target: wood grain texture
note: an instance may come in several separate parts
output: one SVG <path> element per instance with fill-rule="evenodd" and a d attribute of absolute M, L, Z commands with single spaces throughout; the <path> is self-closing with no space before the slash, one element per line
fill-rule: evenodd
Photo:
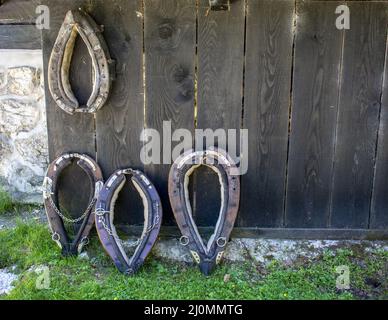
<path fill-rule="evenodd" d="M 140 141 L 140 134 L 144 126 L 144 99 L 143 76 L 143 30 L 142 1 L 128 1 L 116 0 L 107 2 L 101 1 L 93 4 L 93 9 L 96 13 L 95 18 L 104 25 L 104 36 L 107 42 L 111 56 L 116 64 L 116 78 L 112 85 L 110 96 L 105 106 L 96 114 L 97 157 L 106 179 L 117 169 L 130 167 L 136 169 L 143 170 L 143 166 L 140 160 L 140 152 L 142 145 Z M 135 225 L 143 222 L 143 212 L 141 199 L 128 181 L 120 194 L 115 209 L 115 219 Z"/>
<path fill-rule="evenodd" d="M 241 208 L 239 222 L 239 227 L 279 227 L 283 224 L 285 180 L 287 156 L 288 131 L 292 61 L 294 1 L 273 1 L 269 0 L 261 1 L 249 0 L 247 14 L 246 56 L 244 96 L 244 128 L 249 130 L 248 172 L 242 178 Z"/>
<path fill-rule="evenodd" d="M 105 25 L 104 37 L 117 64 L 117 80 L 113 83 L 110 100 L 96 115 L 67 115 L 54 102 L 46 88 L 47 115 L 50 160 L 67 151 L 77 151 L 97 157 L 106 178 L 117 168 L 129 166 L 142 169 L 139 153 L 142 146 L 139 135 L 144 126 L 162 131 L 163 121 L 172 120 L 172 128 L 210 128 L 239 129 L 243 113 L 243 127 L 249 129 L 249 171 L 242 179 L 241 208 L 238 218 L 236 236 L 315 238 L 376 238 L 385 236 L 388 225 L 387 141 L 388 97 L 387 81 L 383 84 L 384 61 L 387 57 L 387 1 L 350 1 L 351 30 L 340 31 L 335 28 L 335 8 L 341 1 L 297 1 L 298 11 L 294 53 L 292 49 L 292 28 L 293 0 L 231 0 L 231 11 L 211 11 L 207 0 L 144 0 L 144 11 L 141 0 L 44 0 L 51 12 L 51 30 L 43 30 L 44 77 L 47 82 L 47 63 L 60 26 L 67 10 L 82 7 L 100 24 Z M 220 203 L 218 179 L 211 170 L 201 169 L 188 186 L 196 193 L 192 197 L 196 222 L 208 232 L 216 221 Z M 74 217 L 85 209 L 90 188 L 87 178 L 79 168 L 72 166 L 65 171 L 60 182 L 60 202 Z M 12 30 L 32 30 L 35 18 L 24 13 L 27 7 L 8 13 L 10 26 L 4 26 L 6 5 L 27 2 L 23 0 L 8 0 L 0 9 L 0 48 L 4 38 L 18 46 L 36 46 L 36 35 Z M 73 90 L 81 102 L 87 100 L 91 89 L 91 64 L 85 45 L 77 39 L 70 75 Z M 116 212 L 118 223 L 135 225 L 134 229 L 143 221 L 140 198 L 128 183 L 120 195 Z M 170 165 L 146 165 L 144 169 L 162 196 L 165 226 L 173 226 L 174 222 L 167 194 L 167 177 Z M 245 68 L 245 78 L 243 82 L 245 4 L 247 4 Z M 197 117 L 195 122 L 195 80 L 197 80 Z M 145 88 L 143 88 L 143 58 L 145 62 Z M 196 26 L 198 31 L 198 53 L 196 57 Z M 291 74 L 292 52 L 294 56 L 293 74 Z M 290 105 L 292 111 L 288 130 Z"/>
<path fill-rule="evenodd" d="M 388 229 L 330 229 L 324 228 L 320 229 L 310 228 L 265 228 L 235 227 L 231 234 L 231 239 L 241 238 L 260 239 L 283 239 L 288 240 L 292 239 L 297 240 L 371 240 L 388 240 Z M 159 238 L 164 239 L 179 238 L 181 233 L 178 227 L 170 226 L 165 226 L 160 231 Z M 130 234 L 136 234 L 140 232 L 142 227 L 123 225 L 122 230 Z M 204 235 L 207 237 L 213 233 L 214 229 L 213 227 L 198 227 L 199 233 Z"/>
<path fill-rule="evenodd" d="M 41 32 L 35 26 L 31 25 L 0 25 L 0 49 L 25 49 L 32 50 L 41 48 Z"/>
<path fill-rule="evenodd" d="M 172 132 L 178 128 L 184 128 L 193 131 L 194 127 L 194 90 L 195 68 L 196 0 L 168 0 L 164 1 L 152 0 L 144 1 L 145 9 L 145 55 L 146 103 L 145 107 L 146 117 L 146 127 L 158 130 L 162 136 L 163 121 L 171 121 Z M 170 165 L 147 164 L 145 170 L 156 187 L 162 199 L 164 214 L 164 224 L 173 224 L 173 216 L 168 199 L 167 182 Z"/>
<path fill-rule="evenodd" d="M 374 177 L 374 182 L 371 207 L 370 220 L 369 228 L 382 229 L 388 229 L 388 172 L 388 93 L 388 50 L 386 50 L 385 57 L 385 61 L 384 80 L 382 88 L 380 122 L 378 136 L 377 153 Z"/>
<path fill-rule="evenodd" d="M 293 82 L 291 126 L 288 169 L 286 196 L 286 213 L 285 227 L 323 228 L 327 226 L 330 207 L 330 193 L 332 185 L 333 157 L 334 151 L 340 77 L 341 56 L 343 39 L 343 31 L 337 29 L 335 25 L 335 9 L 341 2 L 321 2 L 297 2 L 297 22 L 295 44 L 295 56 Z"/>
<path fill-rule="evenodd" d="M 386 3 L 379 2 L 353 2 L 348 4 L 351 12 L 351 27 L 345 33 L 343 61 L 342 83 L 340 97 L 338 127 L 338 135 L 335 159 L 332 209 L 330 226 L 336 228 L 368 228 L 374 165 L 375 165 L 375 152 L 381 102 L 381 94 L 387 35 L 387 18 Z"/>
<path fill-rule="evenodd" d="M 49 157 L 51 161 L 65 152 L 77 152 L 84 153 L 95 158 L 95 144 L 94 121 L 93 115 L 85 114 L 68 115 L 58 107 L 52 97 L 46 85 L 45 93 L 48 135 L 49 139 Z M 81 214 L 86 207 L 89 199 L 88 189 L 90 190 L 89 182 L 85 179 L 81 179 L 79 170 L 73 166 L 62 175 L 60 183 L 68 187 L 61 189 L 59 196 L 60 202 L 67 211 L 77 215 Z M 76 10 L 80 7 L 84 7 L 85 11 L 90 1 L 70 1 L 51 0 L 41 2 L 50 8 L 51 22 L 51 26 L 50 30 L 42 30 L 42 36 L 45 83 L 47 83 L 47 69 L 49 58 L 59 30 L 67 11 L 71 9 Z M 81 42 L 77 41 L 72 60 L 72 64 L 70 74 L 70 80 L 74 92 L 80 100 L 85 99 L 85 89 L 89 91 L 92 73 L 90 58 L 85 45 Z"/>
<path fill-rule="evenodd" d="M 0 7 L 0 24 L 35 24 L 36 19 L 37 15 L 35 11 L 41 0 L 4 0 Z"/>
<path fill-rule="evenodd" d="M 384 229 L 388 229 L 388 200 L 387 202 L 388 186 L 387 180 L 388 172 L 388 139 L 387 141 L 388 136 L 386 131 L 388 124 L 388 82 L 387 84 L 388 76 L 388 47 L 386 47 L 385 58 L 385 65 L 381 97 L 381 107 L 377 149 L 372 198 L 371 207 L 369 228 Z M 384 10 L 388 16 L 388 4 L 386 4 Z"/>
<path fill-rule="evenodd" d="M 231 2 L 229 11 L 210 11 L 208 0 L 200 0 L 198 11 L 198 65 L 197 76 L 198 80 L 197 107 L 197 129 L 236 129 L 238 138 L 241 125 L 243 77 L 244 34 L 245 14 L 245 0 Z M 198 225 L 215 225 L 220 207 L 220 188 L 218 180 L 213 171 L 199 168 L 194 176 L 194 217 Z"/>

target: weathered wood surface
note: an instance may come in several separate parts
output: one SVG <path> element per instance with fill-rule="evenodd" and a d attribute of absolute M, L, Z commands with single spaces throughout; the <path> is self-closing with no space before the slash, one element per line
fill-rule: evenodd
<path fill-rule="evenodd" d="M 68 115 L 57 106 L 46 85 L 46 90 L 45 94 L 46 102 L 47 123 L 49 139 L 49 157 L 51 161 L 65 152 L 78 152 L 87 154 L 94 158 L 96 157 L 95 140 L 95 124 L 93 115 L 85 114 Z M 63 173 L 61 181 L 66 188 L 60 188 L 60 202 L 65 210 L 75 215 L 79 215 L 86 209 L 89 198 L 88 190 L 90 190 L 89 182 L 85 178 L 77 167 L 73 166 Z M 43 54 L 45 81 L 47 84 L 47 68 L 50 55 L 59 30 L 67 11 L 71 9 L 76 10 L 82 7 L 93 16 L 93 12 L 89 12 L 86 5 L 91 1 L 74 0 L 65 2 L 60 0 L 48 0 L 41 2 L 49 7 L 50 11 L 51 28 L 43 30 L 42 34 Z M 70 74 L 70 81 L 74 92 L 80 102 L 86 101 L 90 92 L 92 72 L 91 61 L 86 47 L 78 37 L 74 50 Z"/>
<path fill-rule="evenodd" d="M 324 228 L 320 229 L 310 228 L 262 228 L 236 227 L 232 230 L 231 238 L 249 238 L 272 239 L 288 239 L 311 240 L 353 240 L 388 240 L 388 229 L 330 229 Z M 161 228 L 160 234 L 160 238 L 179 238 L 181 234 L 178 228 L 173 226 L 166 226 Z M 141 227 L 137 226 L 124 225 L 119 227 L 125 232 L 132 234 L 136 234 L 141 233 Z M 199 227 L 198 229 L 200 234 L 209 237 L 214 232 L 214 227 Z"/>
<path fill-rule="evenodd" d="M 196 22 L 196 0 L 145 0 L 144 24 L 145 44 L 145 79 L 146 83 L 145 94 L 146 98 L 145 109 L 145 128 L 155 129 L 162 134 L 164 121 L 171 121 L 171 130 L 183 128 L 193 131 L 194 127 L 194 92 L 195 70 Z M 155 185 L 162 199 L 165 224 L 173 224 L 173 217 L 168 198 L 167 182 L 170 165 L 149 164 L 145 166 L 145 170 Z M 166 140 L 170 142 L 170 137 L 166 136 Z M 163 150 L 161 150 L 161 161 L 162 159 Z M 163 138 L 161 134 L 161 143 Z"/>
<path fill-rule="evenodd" d="M 383 74 L 387 36 L 387 3 L 379 2 L 351 2 L 349 6 L 351 14 L 351 29 L 346 31 L 344 41 L 342 75 L 339 108 L 336 151 L 334 169 L 334 179 L 332 191 L 332 210 L 330 222 L 330 227 L 337 228 L 368 228 L 374 167 L 381 102 Z"/>
<path fill-rule="evenodd" d="M 0 6 L 0 24 L 35 24 L 37 16 L 36 11 L 36 7 L 40 4 L 40 0 L 3 0 Z"/>
<path fill-rule="evenodd" d="M 388 62 L 388 51 L 385 52 L 385 67 L 383 84 L 382 89 L 380 122 L 378 135 L 378 139 L 376 160 L 371 208 L 370 221 L 369 228 L 388 229 L 388 203 L 387 199 L 388 191 L 388 145 L 388 70 L 387 64 Z"/>
<path fill-rule="evenodd" d="M 341 2 L 317 2 L 301 2 L 297 4 L 297 22 L 295 42 L 291 124 L 288 165 L 286 211 L 285 227 L 306 227 L 323 228 L 327 226 L 330 208 L 330 193 L 332 185 L 333 158 L 334 152 L 338 99 L 340 84 L 339 77 L 341 65 L 341 57 L 343 38 L 343 31 L 336 28 L 332 14 Z"/>
<path fill-rule="evenodd" d="M 249 129 L 248 173 L 242 177 L 242 189 L 239 222 L 240 227 L 281 227 L 283 224 L 287 155 L 289 114 L 291 81 L 293 36 L 294 13 L 295 8 L 294 1 L 274 1 L 268 0 L 262 1 L 248 0 L 246 40 L 245 80 L 244 91 L 244 128 Z"/>
<path fill-rule="evenodd" d="M 209 11 L 209 4 L 207 0 L 200 0 L 198 11 L 198 52 L 197 81 L 198 85 L 197 100 L 197 129 L 237 129 L 237 138 L 241 124 L 243 75 L 244 35 L 245 11 L 245 0 L 234 1 L 230 5 L 230 11 Z M 220 207 L 220 188 L 218 178 L 214 171 L 210 169 L 199 168 L 194 177 L 193 191 L 194 213 L 196 222 L 198 226 L 215 225 L 217 220 Z"/>
<path fill-rule="evenodd" d="M 0 25 L 0 49 L 23 49 L 32 50 L 41 48 L 41 32 L 33 25 Z"/>
<path fill-rule="evenodd" d="M 95 117 L 88 115 L 69 116 L 56 106 L 46 89 L 50 160 L 66 151 L 79 151 L 97 157 L 106 179 L 115 169 L 130 166 L 145 170 L 162 196 L 165 225 L 174 225 L 167 194 L 167 177 L 170 165 L 142 164 L 140 158 L 141 142 L 139 136 L 143 127 L 158 130 L 162 135 L 163 121 L 171 121 L 171 129 L 184 128 L 192 132 L 196 128 L 249 129 L 249 171 L 242 179 L 241 207 L 237 223 L 245 235 L 272 236 L 286 235 L 290 237 L 313 236 L 332 238 L 340 237 L 341 228 L 348 228 L 345 234 L 353 237 L 382 236 L 388 226 L 388 145 L 386 140 L 387 108 L 386 62 L 388 1 L 348 1 L 351 15 L 351 30 L 337 30 L 335 8 L 341 1 L 245 0 L 230 1 L 230 11 L 212 11 L 207 0 L 150 0 L 140 1 L 115 0 L 108 2 L 101 0 L 44 0 L 51 10 L 51 30 L 43 30 L 43 48 L 46 76 L 48 59 L 59 28 L 67 10 L 82 7 L 100 24 L 105 25 L 105 38 L 117 65 L 117 79 L 113 84 L 111 98 Z M 218 180 L 211 170 L 203 170 L 196 174 L 191 184 L 195 219 L 199 226 L 209 227 L 215 224 L 220 204 Z M 71 72 L 71 81 L 74 91 L 81 101 L 88 98 L 91 86 L 90 58 L 82 41 L 77 40 Z M 64 173 L 62 202 L 68 203 L 69 210 L 81 212 L 85 205 L 83 186 L 84 177 L 74 167 Z M 141 201 L 127 187 L 118 200 L 117 219 L 132 224 L 142 223 Z M 15 39 L 25 36 L 15 32 Z M 298 16 L 294 14 L 296 4 Z"/>
<path fill-rule="evenodd" d="M 113 83 L 110 98 L 102 109 L 97 113 L 96 119 L 97 159 L 106 180 L 118 168 L 132 168 L 142 170 L 144 169 L 139 157 L 141 147 L 140 136 L 144 123 L 143 52 L 143 28 L 142 1 L 116 1 L 101 1 L 93 5 L 94 17 L 104 25 L 104 36 L 108 43 L 110 54 L 116 65 L 116 78 Z M 143 222 L 143 212 L 141 200 L 131 183 L 127 182 L 119 196 L 116 206 L 115 218 L 119 221 L 125 221 L 135 225 Z"/>

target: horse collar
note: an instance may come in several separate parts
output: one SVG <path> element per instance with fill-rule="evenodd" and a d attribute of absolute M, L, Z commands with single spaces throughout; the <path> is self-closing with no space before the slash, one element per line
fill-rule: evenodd
<path fill-rule="evenodd" d="M 52 96 L 57 105 L 66 112 L 70 114 L 77 112 L 95 113 L 104 105 L 108 97 L 110 91 L 113 74 L 114 62 L 110 57 L 109 51 L 102 34 L 102 30 L 86 12 L 80 11 L 68 11 L 64 21 L 60 29 L 49 60 L 48 71 L 48 85 Z M 70 66 L 77 34 L 80 35 L 86 46 L 92 61 L 93 73 L 93 87 L 92 92 L 85 106 L 81 108 L 72 90 L 69 79 L 69 74 Z"/>
<path fill-rule="evenodd" d="M 138 270 L 151 250 L 158 237 L 162 219 L 162 208 L 159 196 L 155 188 L 148 178 L 141 171 L 129 169 L 117 170 L 107 181 L 103 187 L 99 195 L 96 206 L 95 221 L 98 234 L 103 247 L 112 259 L 117 268 L 123 273 L 128 274 L 133 274 Z M 118 236 L 113 222 L 114 218 L 114 208 L 118 195 L 125 183 L 127 175 L 131 175 L 131 180 L 137 191 L 140 195 L 143 201 L 144 211 L 144 225 L 142 235 L 135 244 L 136 248 L 132 256 L 128 257 L 124 249 L 122 242 Z"/>
<path fill-rule="evenodd" d="M 53 161 L 49 166 L 43 184 L 43 194 L 45 209 L 52 234 L 52 238 L 59 246 L 62 250 L 62 255 L 75 255 L 81 251 L 84 245 L 88 244 L 88 236 L 94 222 L 94 208 L 97 198 L 97 196 L 103 185 L 102 173 L 99 167 L 95 161 L 86 155 L 75 153 L 69 153 L 61 156 Z M 64 169 L 70 165 L 75 160 L 77 160 L 77 165 L 82 168 L 87 175 L 92 186 L 93 190 L 89 198 L 89 205 L 82 215 L 77 218 L 71 218 L 67 217 L 60 211 L 58 203 L 58 181 L 60 176 Z M 65 222 L 73 224 L 82 223 L 73 241 L 70 241 L 64 225 Z"/>
<path fill-rule="evenodd" d="M 220 149 L 213 148 L 205 151 L 195 151 L 191 150 L 178 158 L 174 163 L 170 170 L 168 187 L 171 206 L 176 220 L 182 234 L 180 241 L 182 245 L 187 246 L 195 261 L 199 265 L 200 269 L 204 274 L 208 275 L 212 270 L 221 260 L 238 212 L 240 187 L 238 177 L 231 174 L 238 171 L 233 161 L 226 152 Z M 188 185 L 190 176 L 199 165 L 206 165 L 216 172 L 219 178 L 221 189 L 221 207 L 217 223 L 214 232 L 206 245 L 199 233 L 195 222 L 192 215 L 192 211 L 189 199 Z"/>

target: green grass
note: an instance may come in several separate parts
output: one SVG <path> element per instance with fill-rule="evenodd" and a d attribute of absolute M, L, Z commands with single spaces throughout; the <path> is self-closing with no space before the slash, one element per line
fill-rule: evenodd
<path fill-rule="evenodd" d="M 38 208 L 41 206 L 35 204 L 31 204 L 21 203 L 13 200 L 9 193 L 7 192 L 0 186 L 0 215 L 6 215 L 15 216 L 19 215 L 24 212 L 28 212 Z"/>
<path fill-rule="evenodd" d="M 362 250 L 339 250 L 335 252 L 327 252 L 317 260 L 289 268 L 274 263 L 269 267 L 264 269 L 251 262 L 230 264 L 223 263 L 210 277 L 203 276 L 195 266 L 158 260 L 154 257 L 149 257 L 146 263 L 136 275 L 130 277 L 120 274 L 114 267 L 94 236 L 88 248 L 89 261 L 73 257 L 67 258 L 61 257 L 58 246 L 51 241 L 49 233 L 45 226 L 35 223 L 24 224 L 19 223 L 16 229 L 0 231 L 0 268 L 16 265 L 21 276 L 15 284 L 15 289 L 2 299 L 327 299 L 388 298 L 387 283 L 387 269 L 388 253 L 380 251 L 367 253 Z M 351 291 L 337 291 L 335 283 L 338 275 L 334 269 L 340 265 L 348 265 L 350 269 Z M 32 266 L 47 265 L 50 271 L 50 289 L 36 289 L 37 273 L 29 271 Z M 230 275 L 230 280 L 225 282 L 224 278 L 226 274 Z"/>
<path fill-rule="evenodd" d="M 0 187 L 0 214 L 2 214 L 12 210 L 12 209 L 14 205 L 12 199 L 9 194 Z"/>

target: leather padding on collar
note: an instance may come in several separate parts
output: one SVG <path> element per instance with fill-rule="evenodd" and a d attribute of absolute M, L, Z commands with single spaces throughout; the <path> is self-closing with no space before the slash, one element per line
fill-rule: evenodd
<path fill-rule="evenodd" d="M 86 155 L 75 153 L 66 153 L 54 160 L 49 166 L 43 184 L 43 194 L 45 209 L 52 234 L 52 238 L 59 246 L 62 250 L 62 255 L 75 255 L 79 253 L 87 242 L 89 233 L 94 223 L 94 209 L 98 194 L 103 185 L 102 173 L 98 165 L 93 159 Z M 60 176 L 64 169 L 68 167 L 73 161 L 77 161 L 77 165 L 85 172 L 88 177 L 92 191 L 89 198 L 89 203 L 88 207 L 80 217 L 75 219 L 67 218 L 60 212 L 58 204 L 58 181 Z M 81 223 L 78 232 L 71 242 L 64 226 L 65 219 L 72 223 Z"/>
<path fill-rule="evenodd" d="M 129 274 L 135 273 L 143 263 L 157 239 L 161 225 L 162 219 L 162 208 L 160 198 L 154 186 L 146 176 L 141 171 L 129 169 L 117 170 L 107 181 L 103 187 L 100 193 L 97 201 L 95 218 L 97 231 L 101 242 L 104 248 L 113 261 L 116 266 L 122 273 Z M 143 201 L 144 211 L 144 225 L 142 234 L 137 243 L 136 248 L 132 256 L 128 257 L 118 236 L 113 222 L 114 218 L 114 209 L 117 198 L 126 181 L 126 175 L 131 175 L 131 181 L 140 195 Z"/>
<path fill-rule="evenodd" d="M 104 105 L 109 95 L 113 74 L 114 61 L 111 59 L 108 48 L 102 35 L 102 30 L 86 12 L 80 11 L 68 11 L 64 21 L 60 29 L 49 60 L 48 71 L 48 84 L 51 94 L 57 105 L 67 113 L 72 114 L 79 112 L 95 113 Z M 71 88 L 69 77 L 69 71 L 77 34 L 79 34 L 84 42 L 87 48 L 92 61 L 93 73 L 93 87 L 92 92 L 85 106 L 81 108 Z"/>
<path fill-rule="evenodd" d="M 236 165 L 229 155 L 224 150 L 217 148 L 209 148 L 209 150 L 203 151 L 195 151 L 191 150 L 176 159 L 170 170 L 168 186 L 171 206 L 177 223 L 182 235 L 181 240 L 181 244 L 188 247 L 194 259 L 199 264 L 200 270 L 207 276 L 221 259 L 235 222 L 239 206 L 240 192 L 240 187 L 239 176 L 235 175 L 237 171 Z M 199 165 L 205 165 L 209 167 L 217 173 L 221 188 L 221 206 L 217 223 L 213 233 L 206 245 L 198 231 L 196 224 L 193 218 L 189 197 L 188 185 L 190 176 Z"/>

